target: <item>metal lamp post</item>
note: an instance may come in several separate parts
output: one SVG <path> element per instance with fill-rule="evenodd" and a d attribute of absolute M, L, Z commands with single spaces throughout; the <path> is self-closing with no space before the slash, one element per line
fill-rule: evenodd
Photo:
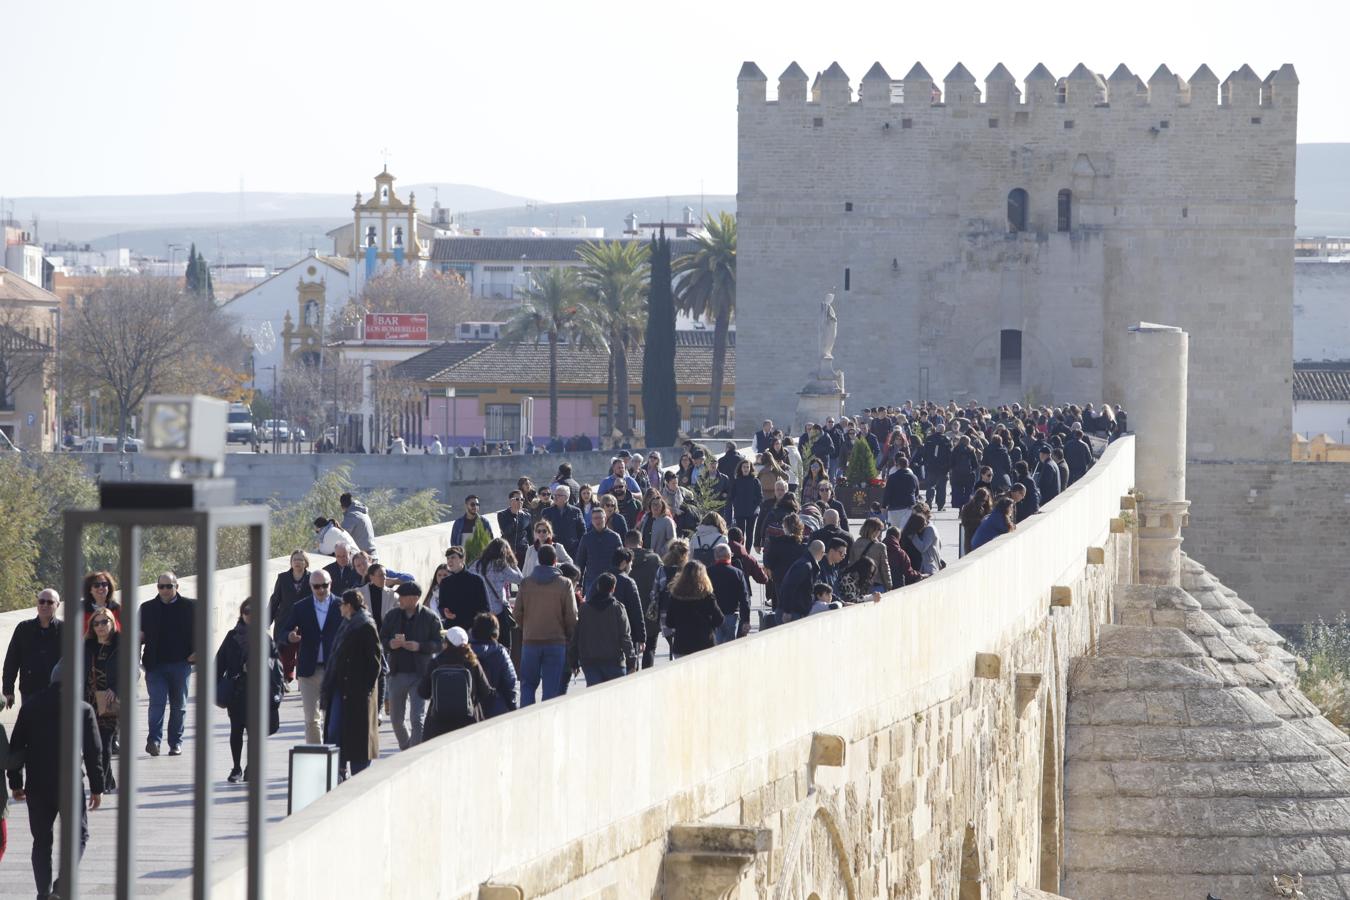
<path fill-rule="evenodd" d="M 141 531 L 149 527 L 189 527 L 194 530 L 197 591 L 193 640 L 197 668 L 193 802 L 193 900 L 205 900 L 211 893 L 212 738 L 214 719 L 215 666 L 211 643 L 215 606 L 216 537 L 221 527 L 249 528 L 250 585 L 255 611 L 265 610 L 265 562 L 269 539 L 268 507 L 234 505 L 234 481 L 218 477 L 195 479 L 175 477 L 185 460 L 212 462 L 217 477 L 223 465 L 228 404 L 212 397 L 154 396 L 145 399 L 145 452 L 174 460 L 169 482 L 104 482 L 100 487 L 100 508 L 64 512 L 65 596 L 79 597 L 84 569 L 82 533 L 91 526 L 113 526 L 118 530 L 123 634 L 140 634 L 140 605 L 130 596 L 139 581 Z M 61 699 L 61 767 L 60 824 L 62 897 L 79 897 L 79 827 L 84 796 L 81 768 L 82 760 L 84 641 L 77 627 L 62 630 L 63 658 L 67 676 Z M 135 814 L 140 727 L 138 706 L 139 654 L 133 645 L 120 655 L 117 677 L 118 694 L 122 699 L 119 724 L 123 749 L 119 757 L 118 853 L 116 867 L 116 898 L 127 900 L 136 895 L 137 822 Z M 257 900 L 263 896 L 263 843 L 265 790 L 264 741 L 249 741 L 248 762 L 252 774 L 248 786 L 248 898 Z M 269 667 L 255 664 L 247 673 L 249 734 L 266 735 L 270 700 Z M 268 660 L 267 615 L 256 614 L 249 627 L 249 659 Z"/>

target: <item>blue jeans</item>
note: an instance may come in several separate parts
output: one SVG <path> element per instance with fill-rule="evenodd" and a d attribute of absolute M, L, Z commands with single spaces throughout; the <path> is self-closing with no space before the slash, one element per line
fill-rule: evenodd
<path fill-rule="evenodd" d="M 542 699 L 546 701 L 565 693 L 564 670 L 566 663 L 566 645 L 562 643 L 552 644 L 524 644 L 522 648 L 520 682 L 522 707 L 533 704 L 542 678 L 543 686 Z"/>
<path fill-rule="evenodd" d="M 181 746 L 183 740 L 185 712 L 191 663 L 185 662 L 159 664 L 146 671 L 146 681 L 149 700 L 148 743 L 158 746 L 161 742 L 163 734 L 164 707 L 167 700 L 169 707 L 168 738 L 170 746 Z"/>
<path fill-rule="evenodd" d="M 728 642 L 736 638 L 739 625 L 739 612 L 725 615 L 722 624 L 716 629 L 715 636 L 715 643 L 718 645 Z"/>
<path fill-rule="evenodd" d="M 582 665 L 583 673 L 588 687 L 594 686 L 613 679 L 626 675 L 626 668 L 622 665 Z"/>

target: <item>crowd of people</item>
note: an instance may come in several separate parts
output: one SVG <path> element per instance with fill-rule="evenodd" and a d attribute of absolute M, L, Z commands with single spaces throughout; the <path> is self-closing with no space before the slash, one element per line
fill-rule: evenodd
<path fill-rule="evenodd" d="M 358 774 L 380 755 L 380 725 L 388 717 L 399 749 L 567 692 L 579 673 L 589 687 L 654 666 L 661 641 L 674 659 L 748 636 L 756 605 L 761 629 L 860 603 L 935 575 L 948 563 L 932 516 L 949 504 L 958 509 L 964 553 L 1006 534 L 1086 473 L 1105 443 L 1126 431 L 1121 408 L 906 404 L 809 424 L 795 437 L 765 421 L 746 451 L 727 441 L 720 457 L 691 441 L 675 461 L 621 450 L 597 485 L 579 483 L 566 462 L 545 485 L 523 476 L 496 513 L 471 494 L 453 523 L 444 562 L 423 580 L 380 563 L 370 511 L 348 493 L 339 498 L 341 518 L 316 517 L 312 547 L 294 549 L 264 606 L 248 597 L 216 652 L 215 700 L 230 719 L 231 784 L 250 780 L 241 758 L 248 719 L 249 623 L 258 614 L 270 622 L 268 660 L 269 735 L 277 731 L 283 695 L 299 692 L 306 743 L 337 745 L 343 779 Z M 112 573 L 100 570 L 85 577 L 78 611 L 85 644 L 83 747 L 90 810 L 117 787 L 111 759 L 118 754 L 118 659 L 121 652 L 139 652 L 149 701 L 146 755 L 182 754 L 188 681 L 197 656 L 193 628 L 196 603 L 180 594 L 174 572 L 159 575 L 155 596 L 139 606 L 140 635 L 126 648 Z M 48 588 L 37 594 L 35 616 L 16 628 L 3 664 L 3 702 L 24 699 L 7 748 L 0 744 L 14 798 L 28 803 L 38 895 L 51 892 L 51 853 L 56 794 L 61 642 L 60 596 Z M 855 526 L 839 496 L 843 472 L 858 441 L 868 443 L 885 488 Z M 314 567 L 309 553 L 334 557 L 326 566 Z M 0 815 L 0 859 L 7 837 Z"/>

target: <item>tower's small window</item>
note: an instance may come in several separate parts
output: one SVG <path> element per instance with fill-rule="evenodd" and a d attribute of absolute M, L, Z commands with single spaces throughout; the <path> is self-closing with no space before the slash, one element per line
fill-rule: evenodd
<path fill-rule="evenodd" d="M 366 246 L 372 247 L 376 246 L 377 229 L 374 225 L 368 226 L 366 234 Z"/>
<path fill-rule="evenodd" d="M 850 201 L 846 201 L 844 204 L 844 212 L 853 212 L 853 203 Z"/>
<path fill-rule="evenodd" d="M 1008 227 L 1011 232 L 1023 232 L 1027 230 L 1028 212 L 1028 195 L 1025 189 L 1016 188 L 1009 192 L 1007 202 L 1007 211 Z"/>
<path fill-rule="evenodd" d="M 851 288 L 851 268 L 845 268 L 844 273 L 844 290 L 848 292 Z"/>
<path fill-rule="evenodd" d="M 1071 230 L 1071 208 L 1072 204 L 1071 193 L 1070 189 L 1061 189 L 1058 194 L 1058 203 L 1057 230 L 1060 232 L 1067 232 Z"/>
<path fill-rule="evenodd" d="M 1013 329 L 1006 329 L 1001 331 L 1000 340 L 1000 387 L 1020 387 L 1022 380 L 1022 331 Z"/>
<path fill-rule="evenodd" d="M 381 199 L 386 202 L 389 198 L 389 191 L 387 187 L 381 188 Z"/>

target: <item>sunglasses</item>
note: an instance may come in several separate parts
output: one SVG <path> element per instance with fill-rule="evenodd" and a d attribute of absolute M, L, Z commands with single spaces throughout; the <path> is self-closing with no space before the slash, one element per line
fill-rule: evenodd
<path fill-rule="evenodd" d="M 475 508 L 479 507 L 479 503 L 477 502 L 471 502 L 466 505 L 471 508 Z"/>
<path fill-rule="evenodd" d="M 40 599 L 36 602 L 41 606 L 53 606 L 57 605 L 57 601 L 49 599 Z"/>
<path fill-rule="evenodd" d="M 174 584 L 167 584 L 161 583 L 157 584 L 157 588 L 162 590 L 165 589 L 172 589 L 177 586 Z"/>
<path fill-rule="evenodd" d="M 97 581 L 90 584 L 91 589 L 109 589 L 111 586 L 109 582 L 103 581 Z"/>
<path fill-rule="evenodd" d="M 330 587 L 329 584 L 324 583 L 322 584 L 312 584 L 311 586 L 312 590 L 323 591 L 328 591 Z"/>

